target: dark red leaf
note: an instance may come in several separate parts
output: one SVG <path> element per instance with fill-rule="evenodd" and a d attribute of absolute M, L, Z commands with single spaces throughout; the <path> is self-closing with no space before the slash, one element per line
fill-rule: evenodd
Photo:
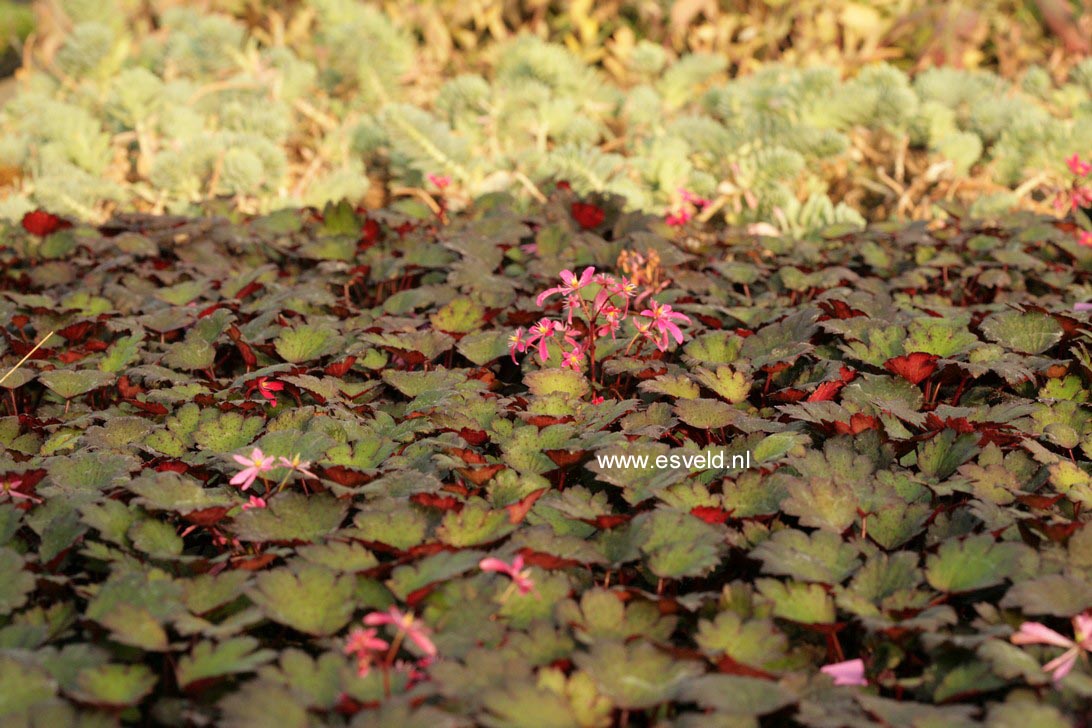
<path fill-rule="evenodd" d="M 515 524 L 521 523 L 533 505 L 546 491 L 546 488 L 541 488 L 532 492 L 516 503 L 505 506 L 509 519 L 510 523 Z"/>
<path fill-rule="evenodd" d="M 416 493 L 409 497 L 410 501 L 424 507 L 435 508 L 444 511 L 453 511 L 458 512 L 462 510 L 463 504 L 455 498 L 450 496 L 441 496 L 430 493 Z"/>
<path fill-rule="evenodd" d="M 726 522 L 730 516 L 729 512 L 721 508 L 708 506 L 696 506 L 690 510 L 690 513 L 700 519 L 710 524 L 722 524 Z"/>
<path fill-rule="evenodd" d="M 880 428 L 880 421 L 876 417 L 860 413 L 856 413 L 852 415 L 849 423 L 839 422 L 833 423 L 834 431 L 839 434 L 846 434 L 855 435 L 866 430 Z"/>
<path fill-rule="evenodd" d="M 936 370 L 939 357 L 935 355 L 922 352 L 913 352 L 909 354 L 892 358 L 885 362 L 884 368 L 916 385 L 920 383 L 931 375 Z"/>
<path fill-rule="evenodd" d="M 843 381 L 828 381 L 820 383 L 816 389 L 807 397 L 807 402 L 820 402 L 833 400 L 837 394 L 844 385 Z"/>

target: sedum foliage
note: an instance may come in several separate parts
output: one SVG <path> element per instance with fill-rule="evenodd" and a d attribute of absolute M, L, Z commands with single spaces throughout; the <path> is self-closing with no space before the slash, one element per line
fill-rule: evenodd
<path fill-rule="evenodd" d="M 42 54 L 15 96 L 0 109 L 0 167 L 15 170 L 0 201 L 0 215 L 12 219 L 37 206 L 86 219 L 100 219 L 115 208 L 194 214 L 221 196 L 246 213 L 325 203 L 342 198 L 382 200 L 390 188 L 428 188 L 427 175 L 446 175 L 454 181 L 452 207 L 499 189 L 538 199 L 551 180 L 567 179 L 579 193 L 602 192 L 622 195 L 628 207 L 667 212 L 680 203 L 680 187 L 716 201 L 709 213 L 736 225 L 766 221 L 795 234 L 897 212 L 930 216 L 929 191 L 940 197 L 971 175 L 987 180 L 999 205 L 1009 205 L 1064 171 L 1060 161 L 1074 150 L 1092 148 L 1092 63 L 1084 61 L 1061 86 L 1036 66 L 1016 85 L 988 71 L 933 69 L 911 77 L 893 66 L 873 63 L 846 77 L 833 67 L 768 65 L 744 76 L 730 70 L 726 55 L 699 51 L 678 55 L 651 41 L 636 42 L 624 54 L 624 81 L 565 45 L 522 34 L 492 47 L 474 67 L 453 75 L 425 66 L 428 39 L 411 33 L 378 8 L 349 0 L 306 0 L 265 28 L 250 28 L 234 16 L 179 5 L 153 12 L 158 28 L 149 33 L 129 2 L 59 1 L 72 26 L 53 54 Z M 914 174 L 929 171 L 928 186 L 910 191 L 904 175 L 892 186 L 876 174 L 900 177 L 905 160 Z"/>

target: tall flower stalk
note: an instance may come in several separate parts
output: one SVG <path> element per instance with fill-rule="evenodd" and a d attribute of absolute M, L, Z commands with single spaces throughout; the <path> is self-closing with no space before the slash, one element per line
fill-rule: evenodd
<path fill-rule="evenodd" d="M 666 351 L 672 339 L 679 344 L 684 339 L 679 325 L 691 323 L 688 317 L 650 299 L 645 309 L 634 314 L 634 299 L 639 287 L 625 277 L 619 279 L 604 273 L 598 273 L 590 265 L 578 275 L 569 269 L 560 273 L 561 283 L 542 292 L 536 299 L 537 306 L 544 306 L 547 300 L 556 295 L 563 296 L 563 320 L 559 321 L 544 317 L 526 331 L 521 326 L 509 339 L 510 353 L 514 361 L 516 353 L 535 350 L 541 362 L 545 363 L 549 357 L 549 343 L 556 340 L 561 348 L 561 366 L 576 371 L 581 370 L 586 359 L 590 379 L 597 384 L 598 344 L 600 338 L 608 335 L 615 340 L 625 320 L 631 315 L 648 321 L 632 320 L 635 332 L 626 350 L 627 355 L 637 341 L 651 341 L 660 351 Z"/>

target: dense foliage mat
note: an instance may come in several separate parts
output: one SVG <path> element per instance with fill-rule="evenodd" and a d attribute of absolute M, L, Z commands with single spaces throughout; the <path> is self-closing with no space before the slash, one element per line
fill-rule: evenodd
<path fill-rule="evenodd" d="M 1092 683 L 1079 616 L 1092 605 L 1092 473 L 1087 314 L 1072 308 L 1092 292 L 1092 250 L 1076 245 L 1070 226 L 1024 213 L 999 222 L 874 227 L 807 240 L 679 237 L 654 217 L 623 212 L 619 198 L 579 201 L 563 189 L 530 213 L 515 213 L 510 198 L 495 195 L 447 223 L 388 209 L 363 216 L 346 205 L 246 220 L 122 217 L 100 228 L 39 224 L 3 231 L 4 372 L 52 330 L 56 332 L 2 385 L 0 428 L 0 720 L 5 725 L 217 724 L 226 726 L 993 725 L 1064 726 L 1087 716 Z M 626 331 L 603 341 L 596 378 L 560 366 L 558 347 L 510 357 L 508 337 L 544 315 L 535 300 L 568 268 L 621 275 L 688 318 L 682 345 L 625 350 Z M 695 456 L 704 452 L 749 457 L 749 468 L 624 468 L 613 456 Z M 565 317 L 552 296 L 543 303 L 550 317 Z"/>

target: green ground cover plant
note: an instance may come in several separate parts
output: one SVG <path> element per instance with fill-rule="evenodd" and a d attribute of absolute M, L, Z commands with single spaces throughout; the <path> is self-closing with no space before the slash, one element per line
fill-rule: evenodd
<path fill-rule="evenodd" d="M 0 716 L 6 725 L 441 726 L 1078 725 L 1090 715 L 1092 427 L 1087 408 L 1092 374 L 1087 305 L 1092 296 L 1092 247 L 1080 244 L 1078 223 L 1024 211 L 978 223 L 954 206 L 945 222 L 843 228 L 796 240 L 721 233 L 695 236 L 613 196 L 587 196 L 560 184 L 538 205 L 498 192 L 457 214 L 415 203 L 366 212 L 345 204 L 245 218 L 123 215 L 104 225 L 68 224 L 41 212 L 2 231 L 3 370 L 27 358 L 0 386 Z M 749 455 L 749 468 L 619 468 L 617 459 L 705 454 Z M 554 322 L 544 350 L 520 337 L 543 319 Z M 571 354 L 595 333 L 596 364 Z"/>
<path fill-rule="evenodd" d="M 1044 191 L 1059 185 L 1066 152 L 1092 147 L 1092 60 L 1057 65 L 1039 45 L 1003 54 L 1009 26 L 1035 39 L 1035 18 L 995 1 L 965 13 L 929 6 L 916 15 L 893 4 L 839 3 L 822 10 L 805 2 L 789 3 L 780 16 L 758 2 L 732 14 L 693 3 L 689 14 L 615 2 L 616 21 L 582 2 L 563 12 L 543 8 L 520 27 L 504 3 L 480 3 L 468 18 L 452 8 L 415 11 L 342 0 L 274 4 L 220 3 L 207 13 L 185 4 L 59 0 L 45 5 L 54 21 L 30 54 L 14 98 L 0 110 L 0 216 L 15 220 L 36 207 L 101 224 L 114 209 L 194 214 L 225 205 L 253 214 L 350 198 L 376 208 L 394 197 L 435 195 L 428 174 L 448 178 L 447 205 L 457 210 L 483 194 L 506 190 L 526 204 L 542 202 L 549 179 L 566 178 L 580 194 L 611 193 L 624 197 L 628 208 L 674 215 L 686 204 L 680 189 L 711 200 L 700 219 L 733 225 L 767 223 L 790 235 L 808 234 L 838 222 L 943 216 L 943 201 L 964 201 L 981 214 L 1042 206 Z M 925 68 L 904 53 L 932 55 L 898 30 L 908 25 L 938 28 L 940 56 L 965 66 Z M 841 45 L 845 58 L 818 52 Z M 996 56 L 997 66 L 973 67 Z"/>

